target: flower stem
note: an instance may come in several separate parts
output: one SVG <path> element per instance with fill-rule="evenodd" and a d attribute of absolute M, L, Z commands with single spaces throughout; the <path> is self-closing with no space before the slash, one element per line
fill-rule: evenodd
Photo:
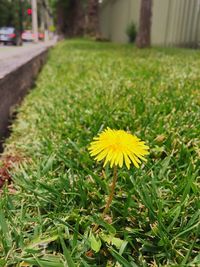
<path fill-rule="evenodd" d="M 113 179 L 111 187 L 111 192 L 110 190 L 109 198 L 107 202 L 106 206 L 102 214 L 102 217 L 103 219 L 108 211 L 113 199 L 114 193 L 115 188 L 117 179 L 117 168 L 118 167 L 114 166 Z"/>
<path fill-rule="evenodd" d="M 101 218 L 102 216 L 103 220 L 108 211 L 113 199 L 115 189 L 117 178 L 117 168 L 118 167 L 114 166 L 113 179 L 110 192 L 108 200 L 106 204 L 106 207 L 104 209 Z M 96 224 L 93 229 L 93 233 L 94 232 L 98 229 L 99 225 L 97 224 Z"/>

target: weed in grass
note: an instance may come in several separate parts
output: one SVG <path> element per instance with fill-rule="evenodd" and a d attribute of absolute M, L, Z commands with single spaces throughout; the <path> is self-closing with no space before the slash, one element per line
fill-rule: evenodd
<path fill-rule="evenodd" d="M 104 218 L 108 211 L 113 199 L 114 193 L 115 188 L 117 180 L 117 166 L 122 167 L 124 162 L 129 170 L 131 162 L 135 165 L 135 167 L 139 168 L 139 164 L 141 163 L 141 159 L 147 161 L 143 156 L 149 154 L 148 149 L 150 148 L 144 144 L 141 140 L 134 136 L 122 130 L 112 130 L 108 128 L 98 135 L 100 136 L 94 138 L 90 145 L 89 149 L 91 156 L 95 156 L 96 161 L 100 161 L 104 160 L 104 168 L 108 162 L 110 163 L 110 167 L 114 169 L 113 175 L 113 179 L 108 200 L 102 214 L 102 218 Z M 96 225 L 93 230 L 94 232 L 98 229 L 98 225 Z"/>

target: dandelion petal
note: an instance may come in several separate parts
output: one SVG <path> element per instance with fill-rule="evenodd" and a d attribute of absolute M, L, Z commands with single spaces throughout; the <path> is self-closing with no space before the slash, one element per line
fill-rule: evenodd
<path fill-rule="evenodd" d="M 90 156 L 94 156 L 97 161 L 104 160 L 104 167 L 109 161 L 111 168 L 115 165 L 121 168 L 124 163 L 129 170 L 132 162 L 135 167 L 139 168 L 139 164 L 141 163 L 141 160 L 146 161 L 145 156 L 149 154 L 149 147 L 145 143 L 135 136 L 122 130 L 114 130 L 107 128 L 101 133 L 96 137 L 92 140 L 95 140 L 90 143 L 89 149 Z"/>

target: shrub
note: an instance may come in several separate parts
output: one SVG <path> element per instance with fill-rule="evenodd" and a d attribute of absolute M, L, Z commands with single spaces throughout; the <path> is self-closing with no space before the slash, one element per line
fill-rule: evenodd
<path fill-rule="evenodd" d="M 136 26 L 134 22 L 131 22 L 127 27 L 126 31 L 127 37 L 128 35 L 129 41 L 130 43 L 134 43 L 137 35 L 137 31 Z"/>

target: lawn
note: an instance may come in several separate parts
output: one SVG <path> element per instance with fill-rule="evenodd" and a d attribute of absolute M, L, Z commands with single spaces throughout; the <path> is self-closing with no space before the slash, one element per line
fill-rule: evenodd
<path fill-rule="evenodd" d="M 4 186 L 0 200 L 0 266 L 39 266 L 43 267 L 104 266 L 200 266 L 199 248 L 200 216 L 199 207 L 200 133 L 200 51 L 194 50 L 156 48 L 140 50 L 128 45 L 119 45 L 108 43 L 97 43 L 85 40 L 62 41 L 50 52 L 48 60 L 37 80 L 34 90 L 31 90 L 19 108 L 17 118 L 13 124 L 11 137 L 6 141 L 4 156 L 16 158 L 14 167 L 10 170 L 14 185 Z M 113 202 L 105 220 L 100 217 L 106 202 L 112 178 L 112 169 L 107 165 L 103 169 L 103 163 L 96 162 L 89 154 L 88 147 L 93 137 L 108 127 L 128 131 L 145 141 L 150 148 L 150 152 L 145 163 L 138 169 L 133 166 L 128 171 L 125 166 L 118 169 L 118 178 Z M 96 232 L 92 231 L 95 224 L 100 225 Z"/>

